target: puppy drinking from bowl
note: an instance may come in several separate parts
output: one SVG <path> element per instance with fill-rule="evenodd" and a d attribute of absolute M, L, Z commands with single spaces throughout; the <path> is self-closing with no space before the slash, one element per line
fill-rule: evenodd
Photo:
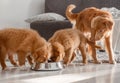
<path fill-rule="evenodd" d="M 94 45 L 93 42 L 91 42 L 86 38 L 85 37 L 79 30 L 75 29 L 62 29 L 64 30 L 59 30 L 54 33 L 53 36 L 47 41 L 51 43 L 51 59 L 50 57 L 51 61 L 57 62 L 60 61 L 64 60 L 63 61 L 63 62 L 66 66 L 67 65 L 73 61 L 76 55 L 75 55 L 74 51 L 79 48 L 79 49 L 81 52 L 83 60 L 84 65 L 85 64 L 87 63 L 86 52 L 86 44 L 88 43 L 90 45 Z M 95 45 L 94 47 L 96 48 L 100 48 L 100 47 Z"/>

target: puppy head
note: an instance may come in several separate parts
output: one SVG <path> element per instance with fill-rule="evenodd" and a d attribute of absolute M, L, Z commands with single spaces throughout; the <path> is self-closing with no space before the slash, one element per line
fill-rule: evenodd
<path fill-rule="evenodd" d="M 112 30 L 114 24 L 113 20 L 109 17 L 98 16 L 94 18 L 93 19 L 91 23 L 92 30 L 93 28 L 95 32 L 95 40 L 99 40 L 103 37 L 105 36 L 109 36 Z"/>
<path fill-rule="evenodd" d="M 55 42 L 50 45 L 52 45 L 51 48 L 52 48 L 51 52 L 52 56 L 51 55 L 51 60 L 54 62 L 62 61 L 65 55 L 64 48 L 60 43 L 56 42 Z"/>
<path fill-rule="evenodd" d="M 42 63 L 46 62 L 49 58 L 49 54 L 48 51 L 49 51 L 47 46 L 43 46 L 43 47 L 37 49 L 33 55 L 34 61 L 34 62 L 38 63 Z"/>

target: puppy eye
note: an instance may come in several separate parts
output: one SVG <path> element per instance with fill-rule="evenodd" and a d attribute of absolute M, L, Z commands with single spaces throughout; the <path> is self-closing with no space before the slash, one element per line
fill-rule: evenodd
<path fill-rule="evenodd" d="M 101 30 L 98 31 L 99 33 L 103 31 Z"/>
<path fill-rule="evenodd" d="M 100 30 L 97 32 L 101 32 L 99 33 L 104 32 L 104 30 Z"/>

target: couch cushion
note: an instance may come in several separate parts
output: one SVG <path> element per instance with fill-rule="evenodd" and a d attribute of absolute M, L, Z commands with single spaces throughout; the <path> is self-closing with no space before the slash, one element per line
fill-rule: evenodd
<path fill-rule="evenodd" d="M 74 4 L 78 7 L 72 12 L 77 12 L 82 10 L 87 7 L 93 7 L 93 6 L 98 8 L 107 7 L 117 7 L 115 8 L 120 9 L 120 5 L 118 4 L 120 4 L 120 0 L 45 0 L 45 12 L 54 12 L 62 15 L 65 16 L 65 12 L 66 8 L 69 4 Z"/>

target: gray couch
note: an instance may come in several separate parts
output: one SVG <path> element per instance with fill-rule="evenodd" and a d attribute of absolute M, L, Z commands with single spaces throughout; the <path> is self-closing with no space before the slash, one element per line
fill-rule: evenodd
<path fill-rule="evenodd" d="M 98 8 L 107 7 L 117 7 L 115 8 L 120 9 L 120 0 L 45 0 L 45 13 L 52 12 L 60 14 L 66 17 L 65 14 L 66 7 L 70 4 L 74 4 L 78 7 L 72 12 L 78 12 L 82 10 L 87 7 L 93 7 L 93 6 Z M 48 40 L 53 34 L 56 30 L 67 28 L 71 28 L 72 26 L 70 22 L 66 19 L 65 21 L 54 21 L 38 22 L 32 22 L 30 25 L 31 28 L 37 30 L 42 36 Z"/>

